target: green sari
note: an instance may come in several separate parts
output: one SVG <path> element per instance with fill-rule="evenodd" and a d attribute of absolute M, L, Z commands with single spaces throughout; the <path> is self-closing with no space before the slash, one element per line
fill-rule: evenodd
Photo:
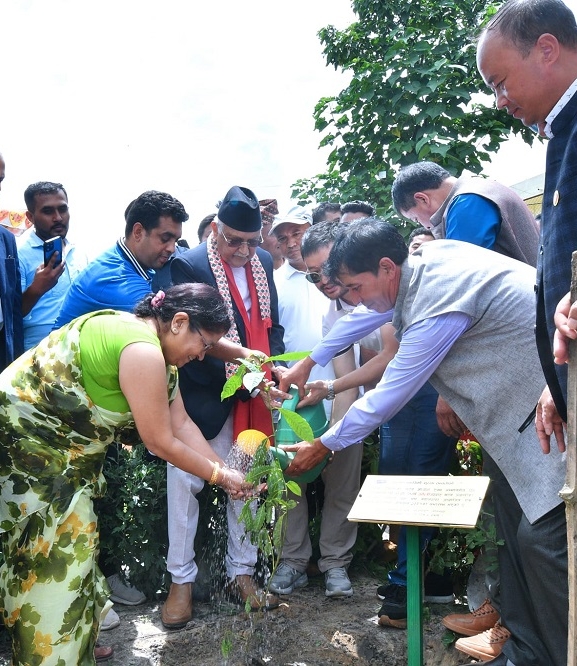
<path fill-rule="evenodd" d="M 12 639 L 14 666 L 63 666 L 95 664 L 93 653 L 102 612 L 110 607 L 108 586 L 96 563 L 99 543 L 97 521 L 91 498 L 102 496 L 106 489 L 102 467 L 107 448 L 111 443 L 135 438 L 132 413 L 113 413 L 94 404 L 83 388 L 79 342 L 80 332 L 85 322 L 96 316 L 121 314 L 107 309 L 80 317 L 49 336 L 14 362 L 0 376 L 0 539 L 4 560 L 0 568 L 0 611 Z M 170 366 L 167 370 L 168 395 L 172 399 L 177 389 L 177 370 Z"/>

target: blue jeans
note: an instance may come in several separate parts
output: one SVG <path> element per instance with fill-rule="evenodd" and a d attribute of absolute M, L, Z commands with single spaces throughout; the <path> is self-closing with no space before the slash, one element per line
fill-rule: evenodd
<path fill-rule="evenodd" d="M 379 473 L 390 475 L 448 475 L 455 451 L 456 440 L 443 434 L 437 424 L 436 413 L 437 391 L 427 382 L 412 399 L 389 421 L 380 427 L 380 450 Z M 390 583 L 407 586 L 407 564 L 406 529 L 402 525 L 397 548 L 398 566 L 388 574 Z M 421 549 L 425 550 L 426 544 L 436 535 L 437 529 L 432 527 L 421 527 L 420 532 Z"/>

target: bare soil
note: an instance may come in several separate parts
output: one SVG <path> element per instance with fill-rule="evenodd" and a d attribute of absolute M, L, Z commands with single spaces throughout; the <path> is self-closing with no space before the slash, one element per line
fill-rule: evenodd
<path fill-rule="evenodd" d="M 377 614 L 380 604 L 375 592 L 380 581 L 365 572 L 351 571 L 351 575 L 355 595 L 346 599 L 327 599 L 324 593 L 324 579 L 320 577 L 310 579 L 308 586 L 283 599 L 280 608 L 271 612 L 247 614 L 238 606 L 222 600 L 195 603 L 194 619 L 182 630 L 166 631 L 160 621 L 160 603 L 149 603 L 136 607 L 114 605 L 122 624 L 116 629 L 101 633 L 99 643 L 115 647 L 114 657 L 106 663 L 112 666 L 370 666 L 407 666 L 407 631 L 378 627 Z M 452 647 L 445 647 L 442 639 L 447 634 L 440 620 L 449 612 L 467 612 L 466 605 L 426 605 L 424 631 L 424 663 L 428 666 L 454 666 L 471 663 L 470 659 Z M 7 666 L 11 663 L 5 632 L 0 632 L 0 665 Z"/>

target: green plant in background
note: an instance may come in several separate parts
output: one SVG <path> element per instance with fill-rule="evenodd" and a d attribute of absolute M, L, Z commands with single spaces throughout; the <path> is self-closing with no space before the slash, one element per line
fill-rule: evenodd
<path fill-rule="evenodd" d="M 485 567 L 489 572 L 497 569 L 497 546 L 503 544 L 497 538 L 494 515 L 482 508 L 475 529 L 441 528 L 438 534 L 431 542 L 428 570 L 441 574 L 446 568 L 452 572 L 456 591 L 460 597 L 465 594 L 468 578 L 477 555 L 483 550 L 485 554 Z M 478 475 L 482 474 L 483 460 L 481 446 L 470 432 L 466 432 L 456 444 L 457 461 L 453 471 L 453 475 Z"/>
<path fill-rule="evenodd" d="M 108 487 L 107 494 L 95 503 L 99 519 L 101 538 L 101 551 L 104 562 L 122 573 L 128 572 L 131 584 L 138 588 L 149 598 L 157 598 L 158 594 L 165 589 L 166 559 L 168 544 L 166 521 L 167 506 L 166 501 L 166 463 L 159 459 L 152 461 L 143 444 L 132 446 L 116 446 L 116 456 L 108 456 L 105 461 L 104 472 Z"/>

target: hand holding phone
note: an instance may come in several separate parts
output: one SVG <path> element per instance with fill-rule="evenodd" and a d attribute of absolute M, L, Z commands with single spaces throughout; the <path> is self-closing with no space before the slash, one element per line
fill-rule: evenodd
<path fill-rule="evenodd" d="M 52 256 L 56 253 L 58 254 L 54 266 L 58 265 L 62 262 L 63 242 L 61 236 L 57 236 L 45 241 L 43 245 L 44 261 L 44 265 L 47 266 Z"/>

